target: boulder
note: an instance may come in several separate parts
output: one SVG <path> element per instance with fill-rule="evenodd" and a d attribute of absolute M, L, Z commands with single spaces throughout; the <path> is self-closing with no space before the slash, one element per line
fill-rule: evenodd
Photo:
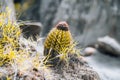
<path fill-rule="evenodd" d="M 39 35 L 40 37 L 40 33 L 42 28 L 42 24 L 39 22 L 24 22 L 24 24 L 23 22 L 21 26 L 20 24 L 20 29 L 22 30 L 23 36 L 23 37 L 28 38 L 32 37 L 34 41 L 35 40 L 36 40 Z"/>
<path fill-rule="evenodd" d="M 58 6 L 58 11 L 56 13 L 53 23 L 54 24 L 59 21 L 62 20 L 63 20 L 67 21 L 70 25 L 70 29 L 72 33 L 76 40 L 78 40 L 80 42 L 81 46 L 85 47 L 90 45 L 94 45 L 97 41 L 97 38 L 104 36 L 107 34 L 114 34 L 110 31 L 112 31 L 114 32 L 112 28 L 114 27 L 115 28 L 114 24 L 115 25 L 117 21 L 116 21 L 117 19 L 116 15 L 119 15 L 114 13 L 113 14 L 113 9 L 111 7 L 112 5 L 110 4 L 114 2 L 116 5 L 117 3 L 113 1 L 107 2 L 97 0 L 91 0 L 87 1 L 79 0 L 80 1 L 76 0 L 72 1 L 68 0 L 62 0 L 62 1 L 59 7 Z M 116 34 L 118 34 L 117 32 Z M 107 3 L 107 6 L 106 4 Z M 115 34 L 114 35 L 115 37 Z"/>
<path fill-rule="evenodd" d="M 120 43 L 119 45 L 118 41 L 115 41 L 117 40 L 113 38 L 108 36 L 103 37 L 99 38 L 98 39 L 98 43 L 97 41 L 98 47 L 97 49 L 102 52 L 110 55 L 116 56 L 120 56 Z"/>
<path fill-rule="evenodd" d="M 42 36 L 46 36 L 46 35 L 52 27 L 55 24 L 60 21 L 67 21 L 70 25 L 70 29 L 72 33 L 74 38 L 78 41 L 79 41 L 81 46 L 84 47 L 91 45 L 94 45 L 99 37 L 103 37 L 106 35 L 108 35 L 114 37 L 119 43 L 120 41 L 120 26 L 119 28 L 120 22 L 120 14 L 119 16 L 120 10 L 119 11 L 120 5 L 120 1 L 118 0 L 108 0 L 110 1 L 102 0 L 84 0 L 86 1 L 80 0 L 76 0 L 72 1 L 68 0 L 56 0 L 58 1 L 50 0 L 49 1 L 43 0 L 37 0 L 25 11 L 24 12 L 19 19 L 22 20 L 29 20 L 38 21 L 42 22 L 43 26 L 44 26 L 42 32 Z M 28 1 L 30 0 L 20 0 L 24 3 L 26 1 L 30 2 Z"/>
<path fill-rule="evenodd" d="M 82 56 L 90 56 L 96 53 L 96 49 L 92 47 L 87 47 L 84 49 L 83 50 L 81 53 Z"/>

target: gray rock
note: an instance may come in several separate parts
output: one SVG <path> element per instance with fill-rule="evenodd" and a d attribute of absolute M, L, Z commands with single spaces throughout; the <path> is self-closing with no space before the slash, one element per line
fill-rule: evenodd
<path fill-rule="evenodd" d="M 49 32 L 53 25 L 53 21 L 55 17 L 56 13 L 58 10 L 58 8 L 62 0 L 55 0 L 57 1 L 51 0 L 41 0 L 41 3 L 39 4 L 41 4 L 39 8 L 40 8 L 40 12 L 39 10 L 40 16 L 40 20 L 44 26 L 42 33 L 43 37 L 44 36 Z"/>
<path fill-rule="evenodd" d="M 97 41 L 98 45 L 98 50 L 99 50 L 107 54 L 108 54 L 116 56 L 120 56 L 120 45 L 115 39 L 108 36 L 104 36 L 106 37 L 98 38 L 98 43 Z"/>
<path fill-rule="evenodd" d="M 94 54 L 95 54 L 96 50 L 95 48 L 91 47 L 86 47 L 81 53 L 82 56 L 90 56 Z"/>
<path fill-rule="evenodd" d="M 120 2 L 119 0 L 82 0 L 71 0 L 73 1 L 67 0 L 55 0 L 57 1 L 51 0 L 36 0 L 34 4 L 33 3 L 32 8 L 30 7 L 26 12 L 25 11 L 26 15 L 22 15 L 22 18 L 19 19 L 26 20 L 34 20 L 42 22 L 44 27 L 42 31 L 42 36 L 46 36 L 46 35 L 52 27 L 52 26 L 60 21 L 66 21 L 69 23 L 70 27 L 70 29 L 75 39 L 79 41 L 81 46 L 85 47 L 90 45 L 94 45 L 97 41 L 98 38 L 107 35 L 109 35 L 113 37 L 120 42 L 120 26 L 119 28 L 120 22 L 120 9 L 119 11 L 120 5 L 119 6 Z"/>
<path fill-rule="evenodd" d="M 52 10 L 50 13 L 50 11 L 45 8 L 43 8 L 47 11 L 49 11 L 49 13 L 46 12 L 41 7 L 41 12 L 45 12 L 45 13 L 40 15 L 44 15 L 46 14 L 45 19 L 41 18 L 42 22 L 44 22 L 45 20 L 45 27 L 43 31 L 43 35 L 44 35 L 48 32 L 51 27 L 51 25 L 53 26 L 55 24 L 59 21 L 63 21 L 63 20 L 68 22 L 70 26 L 70 29 L 73 35 L 76 40 L 80 41 L 81 46 L 85 46 L 94 45 L 97 41 L 98 38 L 107 35 L 113 36 L 119 41 L 120 41 L 120 37 L 119 39 L 120 33 L 119 22 L 120 18 L 119 13 L 119 0 L 112 1 L 114 0 L 109 1 L 91 0 L 84 0 L 86 1 L 80 0 L 72 0 L 74 1 L 66 0 L 61 0 L 61 2 L 53 10 L 53 16 L 48 17 L 50 14 L 51 16 Z M 53 4 L 51 0 L 51 2 L 48 2 L 47 5 L 52 4 L 52 6 L 54 6 L 58 3 Z M 46 20 L 51 20 L 47 22 L 46 23 Z M 57 7 L 57 12 L 56 10 Z M 44 2 L 45 4 L 45 1 Z M 51 23 L 48 23 L 49 22 Z"/>
<path fill-rule="evenodd" d="M 20 0 L 20 2 L 19 3 L 23 6 L 23 3 L 29 3 L 28 8 L 28 9 L 22 12 L 21 15 L 17 15 L 20 16 L 19 19 L 20 20 L 22 20 L 27 21 L 25 20 L 32 21 L 38 21 L 39 23 L 40 19 L 40 15 L 39 10 L 40 10 L 39 5 L 40 7 L 41 0 L 31 0 L 31 2 L 28 0 Z M 23 8 L 24 8 L 24 7 L 20 7 Z"/>
<path fill-rule="evenodd" d="M 42 24 L 39 22 L 24 22 L 24 24 L 23 22 L 21 26 L 20 24 L 20 28 L 22 31 L 23 35 L 25 38 L 29 38 L 32 37 L 34 41 L 35 40 L 38 38 L 36 37 L 41 35 L 40 34 L 42 28 Z"/>
<path fill-rule="evenodd" d="M 114 14 L 109 12 L 112 12 L 111 6 L 111 2 L 108 2 L 104 3 L 104 1 L 94 0 L 87 0 L 89 1 L 85 0 L 86 1 L 80 0 L 79 1 L 77 0 L 72 1 L 66 0 L 62 0 L 61 5 L 59 7 L 54 20 L 53 23 L 53 24 L 57 22 L 58 21 L 63 20 L 68 21 L 69 25 L 70 23 L 70 28 L 72 33 L 76 39 L 77 40 L 81 42 L 79 43 L 83 46 L 86 46 L 95 44 L 97 40 L 97 38 L 104 36 L 105 36 L 105 35 L 110 33 L 110 31 L 115 23 L 115 19 L 116 18 L 112 17 L 113 15 Z"/>

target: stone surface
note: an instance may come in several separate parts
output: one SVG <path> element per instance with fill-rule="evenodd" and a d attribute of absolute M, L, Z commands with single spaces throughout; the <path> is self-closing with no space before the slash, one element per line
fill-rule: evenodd
<path fill-rule="evenodd" d="M 98 50 L 99 50 L 104 53 L 111 55 L 118 56 L 120 56 L 120 45 L 115 39 L 108 36 L 104 36 L 106 37 L 98 38 L 98 43 L 97 41 L 98 45 Z"/>
<path fill-rule="evenodd" d="M 23 10 L 22 13 L 19 14 L 19 15 L 18 15 L 19 17 L 18 17 L 20 20 L 25 20 L 25 21 L 28 20 L 28 21 L 37 21 L 37 22 L 40 22 L 39 20 L 40 20 L 40 15 L 39 15 L 39 11 L 40 9 L 39 9 L 40 3 L 41 3 L 41 0 L 31 0 L 30 2 L 29 0 L 21 0 L 19 2 L 21 6 L 20 8 Z M 24 10 L 25 7 L 26 9 Z M 27 8 L 26 7 L 27 7 Z"/>
<path fill-rule="evenodd" d="M 93 55 L 96 51 L 96 49 L 92 47 L 86 47 L 81 53 L 82 56 L 89 56 Z"/>
<path fill-rule="evenodd" d="M 68 66 L 62 65 L 60 65 L 57 67 L 50 68 L 52 69 L 51 73 L 51 77 L 52 76 L 50 80 L 100 80 L 100 78 L 98 74 L 98 73 L 95 72 L 92 68 L 87 65 L 89 64 L 85 62 L 87 61 L 83 61 L 85 60 L 81 57 L 78 58 L 74 56 L 71 56 L 70 60 L 69 61 Z"/>
<path fill-rule="evenodd" d="M 47 32 L 48 33 L 50 31 L 53 25 L 54 24 L 52 24 L 55 17 L 56 13 L 58 10 L 58 8 L 61 2 L 61 0 L 55 0 L 57 1 L 51 0 L 47 1 L 49 0 L 41 0 L 40 6 L 39 8 L 40 10 L 39 11 L 40 15 L 39 13 L 40 17 L 40 20 L 44 26 L 42 33 L 43 36 L 45 36 Z"/>
<path fill-rule="evenodd" d="M 112 4 L 112 2 L 114 2 L 114 4 L 117 4 L 113 1 L 107 1 L 105 2 L 106 1 L 92 0 L 84 0 L 86 1 L 78 0 L 80 1 L 76 0 L 72 1 L 66 0 L 62 0 L 61 5 L 59 7 L 54 20 L 54 23 L 60 20 L 64 20 L 69 22 L 71 31 L 73 33 L 74 37 L 76 37 L 77 40 L 81 42 L 79 43 L 83 46 L 86 46 L 95 44 L 97 40 L 97 38 L 104 36 L 107 34 L 114 34 L 110 31 L 114 30 L 111 28 L 115 27 L 114 28 L 116 27 L 114 26 L 116 23 L 117 17 L 115 17 L 119 14 L 113 13 L 114 12 L 112 7 L 114 7 L 115 6 L 110 4 Z M 117 32 L 116 34 L 118 34 Z M 115 34 L 114 35 L 115 37 Z"/>
<path fill-rule="evenodd" d="M 60 21 L 67 21 L 70 26 L 70 29 L 75 39 L 79 41 L 81 46 L 85 47 L 86 46 L 93 45 L 98 41 L 96 40 L 100 37 L 106 36 L 104 35 L 109 35 L 113 37 L 120 42 L 120 26 L 119 28 L 120 22 L 120 9 L 119 11 L 120 5 L 119 7 L 120 1 L 118 0 L 81 0 L 71 0 L 73 1 L 67 0 L 55 0 L 57 1 L 52 0 L 46 1 L 48 0 L 39 0 L 39 2 L 35 2 L 33 6 L 32 10 L 29 11 L 27 9 L 26 13 L 28 12 L 28 14 L 24 16 L 24 14 L 21 19 L 33 20 L 36 20 L 42 22 L 44 27 L 42 32 L 42 36 L 46 36 L 46 35 L 52 27 L 55 24 Z M 33 7 L 36 5 L 36 8 Z M 34 11 L 35 9 L 35 13 Z M 34 19 L 33 18 L 34 16 Z"/>
<path fill-rule="evenodd" d="M 35 40 L 38 38 L 36 37 L 41 35 L 40 34 L 42 28 L 42 24 L 39 22 L 24 22 L 24 24 L 23 22 L 21 26 L 20 24 L 20 29 L 21 29 L 24 37 L 26 38 L 30 38 L 31 37 Z"/>

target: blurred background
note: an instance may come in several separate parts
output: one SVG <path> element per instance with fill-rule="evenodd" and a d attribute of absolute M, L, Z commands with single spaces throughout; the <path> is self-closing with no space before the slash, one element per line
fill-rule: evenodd
<path fill-rule="evenodd" d="M 102 80 L 120 80 L 120 31 L 120 0 L 12 0 L 0 0 L 0 5 L 2 5 L 1 11 L 3 11 L 6 6 L 10 7 L 12 10 L 12 20 L 23 21 L 30 21 L 31 23 L 35 22 L 40 23 L 40 25 L 36 25 L 41 29 L 36 33 L 38 34 L 40 33 L 41 38 L 42 37 L 46 37 L 48 33 L 51 29 L 53 27 L 60 21 L 64 21 L 68 22 L 73 38 L 78 42 L 78 47 L 80 47 L 83 49 L 81 53 L 81 55 L 85 56 L 85 57 L 88 62 L 99 74 Z M 30 30 L 29 28 L 29 32 L 35 32 L 35 33 L 38 28 L 37 28 Z"/>

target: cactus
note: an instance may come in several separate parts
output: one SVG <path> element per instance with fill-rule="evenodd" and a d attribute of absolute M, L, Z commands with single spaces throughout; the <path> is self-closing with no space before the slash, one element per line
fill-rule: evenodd
<path fill-rule="evenodd" d="M 54 65 L 55 64 L 55 65 L 59 63 L 55 63 L 57 62 L 60 61 L 64 61 L 68 60 L 68 55 L 74 51 L 74 49 L 75 43 L 74 45 L 73 41 L 69 28 L 68 24 L 64 21 L 62 21 L 58 23 L 49 33 L 46 39 L 45 38 L 44 47 L 44 56 L 46 56 L 44 61 L 46 65 L 48 63 L 49 63 Z"/>

